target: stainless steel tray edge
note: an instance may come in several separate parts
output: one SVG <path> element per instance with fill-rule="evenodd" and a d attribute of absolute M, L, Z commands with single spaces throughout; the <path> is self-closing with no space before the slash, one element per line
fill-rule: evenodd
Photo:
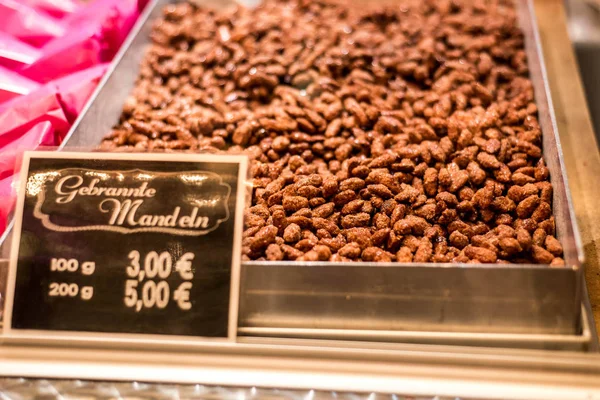
<path fill-rule="evenodd" d="M 480 265 L 461 266 L 432 264 L 425 266 L 368 263 L 362 264 L 288 263 L 248 262 L 242 269 L 239 328 L 280 328 L 289 335 L 290 329 L 329 330 L 431 331 L 473 333 L 536 334 L 579 334 L 581 303 L 576 303 L 580 279 L 579 270 L 566 268 L 550 270 L 546 267 L 529 265 L 503 267 Z M 574 306 L 578 307 L 577 321 L 572 320 Z"/>
<path fill-rule="evenodd" d="M 547 132 L 552 132 L 552 138 L 555 143 L 550 143 L 557 153 L 557 158 L 551 161 L 557 162 L 561 175 L 562 183 L 559 187 L 563 190 L 566 203 L 566 210 L 569 214 L 570 223 L 568 227 L 571 235 L 574 241 L 574 247 L 580 266 L 584 268 L 585 257 L 584 256 L 583 245 L 573 204 L 572 196 L 570 191 L 562 147 L 552 99 L 550 85 L 548 79 L 547 67 L 544 61 L 543 51 L 538 27 L 537 18 L 535 11 L 534 0 L 518 0 L 521 8 L 525 7 L 529 16 L 530 25 L 523 23 L 521 24 L 523 28 L 525 35 L 530 35 L 533 39 L 526 41 L 526 47 L 529 47 L 528 54 L 528 61 L 530 66 L 533 62 L 539 69 L 540 79 L 532 79 L 533 82 L 540 123 L 543 133 L 544 138 L 548 136 Z M 540 111 L 540 106 L 543 107 Z"/>
<path fill-rule="evenodd" d="M 597 351 L 594 346 L 594 339 L 588 312 L 582 304 L 582 332 L 578 335 L 540 334 L 515 334 L 505 333 L 499 334 L 489 333 L 405 331 L 359 330 L 337 329 L 319 329 L 252 327 L 239 327 L 238 334 L 244 341 L 253 338 L 283 338 L 328 340 L 337 341 L 341 344 L 350 341 L 359 341 L 365 343 L 383 342 L 388 343 L 408 343 L 437 345 L 470 346 L 550 350 L 589 351 Z"/>
<path fill-rule="evenodd" d="M 597 338 L 590 312 L 586 305 L 582 305 L 581 325 L 582 329 L 581 333 L 573 335 L 549 334 L 489 333 L 455 332 L 400 331 L 370 330 L 286 328 L 276 327 L 239 327 L 238 332 L 238 342 L 260 343 L 262 337 L 268 343 L 273 343 L 273 340 L 280 340 L 284 343 L 310 344 L 316 340 L 326 340 L 329 346 L 349 346 L 351 341 L 356 341 L 355 346 L 377 347 L 378 343 L 388 343 L 386 348 L 393 349 L 394 344 L 407 343 L 435 345 L 471 346 L 553 350 L 588 351 L 598 351 Z M 2 327 L 2 315 L 3 295 L 6 289 L 6 280 L 8 269 L 8 260 L 0 260 L 0 331 Z M 304 338 L 311 341 L 301 342 Z"/>

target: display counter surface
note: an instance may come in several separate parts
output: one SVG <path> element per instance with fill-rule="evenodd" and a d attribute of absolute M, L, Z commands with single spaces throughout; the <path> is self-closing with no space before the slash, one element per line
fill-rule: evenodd
<path fill-rule="evenodd" d="M 367 394 L 375 388 L 378 393 L 407 393 L 411 395 L 435 394 L 484 398 L 549 398 L 598 399 L 600 368 L 597 355 L 569 352 L 505 349 L 501 350 L 471 347 L 376 343 L 367 347 L 362 343 L 333 344 L 326 341 L 305 343 L 302 339 L 292 343 L 275 339 L 243 338 L 238 345 L 198 345 L 192 350 L 187 342 L 164 348 L 147 348 L 140 344 L 132 343 L 126 348 L 116 346 L 108 348 L 88 343 L 67 342 L 48 346 L 46 342 L 25 344 L 4 342 L 0 347 L 1 375 L 20 376 L 43 376 L 70 380 L 61 387 L 94 386 L 88 382 L 71 380 L 76 372 L 78 378 L 91 381 L 120 379 L 125 381 L 194 383 L 203 382 L 216 385 L 248 387 L 251 395 L 253 386 L 287 388 L 310 391 L 305 399 L 320 398 L 309 389 L 336 390 Z M 597 328 L 600 317 L 600 212 L 596 206 L 600 197 L 600 186 L 594 183 L 600 173 L 600 158 L 566 25 L 564 5 L 561 0 L 534 0 L 552 96 L 574 205 L 585 253 L 586 278 Z M 55 382 L 11 379 L 0 381 L 0 391 L 10 389 L 16 391 L 25 386 L 54 387 Z M 133 383 L 122 383 L 120 387 L 139 398 L 146 398 L 139 392 L 146 386 Z M 188 386 L 191 391 L 205 389 L 199 386 Z M 385 398 L 378 396 L 369 394 L 369 398 Z"/>
<path fill-rule="evenodd" d="M 597 180 L 600 175 L 600 157 L 575 57 L 567 30 L 565 8 L 562 0 L 535 0 L 534 3 L 552 97 L 572 198 L 585 254 L 585 273 L 592 310 L 595 318 L 597 329 L 600 329 L 600 187 Z"/>

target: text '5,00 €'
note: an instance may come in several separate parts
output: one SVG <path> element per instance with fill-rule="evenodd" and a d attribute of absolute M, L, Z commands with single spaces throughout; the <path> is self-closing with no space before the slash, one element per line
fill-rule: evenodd
<path fill-rule="evenodd" d="M 173 264 L 173 259 L 169 252 L 158 253 L 153 250 L 144 256 L 143 268 L 140 263 L 141 256 L 138 250 L 132 250 L 128 256 L 130 263 L 126 268 L 126 272 L 129 279 L 125 283 L 124 304 L 138 312 L 144 309 L 158 308 L 163 310 L 172 299 L 182 311 L 191 310 L 192 306 L 190 300 L 190 291 L 193 285 L 191 281 L 194 276 L 192 266 L 194 254 L 190 252 L 185 253 Z M 166 280 L 171 274 L 173 267 L 183 281 L 172 293 L 169 284 Z"/>

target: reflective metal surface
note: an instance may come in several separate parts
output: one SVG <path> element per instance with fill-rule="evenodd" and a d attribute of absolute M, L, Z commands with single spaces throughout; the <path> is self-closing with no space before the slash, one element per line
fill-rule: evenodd
<path fill-rule="evenodd" d="M 108 381 L 151 382 L 175 384 L 199 384 L 240 387 L 288 388 L 295 390 L 315 390 L 364 393 L 401 393 L 417 397 L 430 395 L 500 399 L 589 400 L 600 399 L 600 356 L 573 352 L 475 348 L 471 347 L 376 343 L 289 339 L 240 338 L 236 344 L 191 342 L 171 343 L 112 343 L 101 340 L 85 343 L 80 339 L 59 342 L 40 337 L 39 343 L 20 344 L 6 339 L 0 348 L 0 376 Z"/>
<path fill-rule="evenodd" d="M 141 400 L 152 400 L 156 399 L 167 400 L 193 399 L 218 400 L 321 400 L 329 399 L 352 400 L 476 400 L 472 398 L 460 397 L 420 396 L 408 396 L 399 394 L 365 393 L 354 393 L 312 390 L 271 389 L 251 387 L 244 388 L 198 385 L 177 385 L 129 382 L 103 382 L 72 380 L 57 380 L 10 378 L 0 379 L 0 397 L 4 400 L 37 399 L 52 400 L 50 399 L 63 400 L 113 399 L 126 400 L 132 399 Z"/>
<path fill-rule="evenodd" d="M 485 266 L 464 267 L 458 271 L 451 267 L 415 268 L 411 266 L 385 265 L 300 265 L 289 263 L 283 266 L 264 263 L 247 263 L 242 270 L 240 317 L 238 334 L 254 336 L 316 338 L 414 343 L 443 343 L 447 344 L 555 349 L 589 350 L 593 341 L 587 312 L 578 322 L 583 329 L 575 332 L 556 330 L 572 315 L 576 295 L 572 291 L 576 284 L 577 276 L 568 270 L 555 270 L 551 276 L 545 267 L 518 268 L 510 269 Z"/>
<path fill-rule="evenodd" d="M 365 329 L 376 330 L 443 330 L 454 332 L 553 333 L 574 333 L 578 327 L 569 324 L 575 309 L 581 307 L 576 299 L 577 275 L 567 268 L 550 271 L 545 267 L 506 268 L 502 267 L 466 266 L 460 268 L 450 265 L 415 268 L 411 265 L 383 264 L 342 265 L 321 263 L 310 264 L 257 262 L 245 264 L 242 280 L 241 326 L 256 327 L 276 326 L 283 328 Z"/>

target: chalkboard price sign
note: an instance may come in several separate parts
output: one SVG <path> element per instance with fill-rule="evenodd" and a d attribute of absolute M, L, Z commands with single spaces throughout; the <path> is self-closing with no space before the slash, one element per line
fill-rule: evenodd
<path fill-rule="evenodd" d="M 169 335 L 229 339 L 235 339 L 237 323 L 241 237 L 247 163 L 247 157 L 227 155 L 80 153 L 29 152 L 24 156 L 8 282 L 4 328 L 6 334 L 14 336 L 45 333 L 49 335 L 130 334 Z"/>

